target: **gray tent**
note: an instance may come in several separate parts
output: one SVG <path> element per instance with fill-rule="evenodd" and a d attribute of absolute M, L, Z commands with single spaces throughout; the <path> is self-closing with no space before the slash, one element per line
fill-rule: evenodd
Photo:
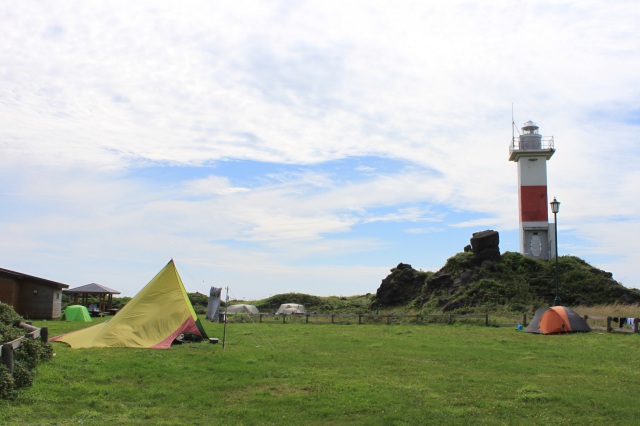
<path fill-rule="evenodd" d="M 258 309 L 254 305 L 244 304 L 237 304 L 235 305 L 231 305 L 227 307 L 226 312 L 228 314 L 244 313 L 245 314 L 254 314 L 258 315 L 259 313 Z"/>
<path fill-rule="evenodd" d="M 300 304 L 286 303 L 288 304 L 281 304 L 276 314 L 281 315 L 305 315 L 306 311 L 304 306 Z"/>

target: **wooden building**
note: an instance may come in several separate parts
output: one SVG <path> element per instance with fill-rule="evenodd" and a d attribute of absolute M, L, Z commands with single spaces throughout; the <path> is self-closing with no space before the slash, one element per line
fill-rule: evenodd
<path fill-rule="evenodd" d="M 49 319 L 60 318 L 61 314 L 62 298 L 62 290 L 68 288 L 69 285 L 33 276 L 1 268 L 0 269 L 0 302 L 11 305 L 19 315 L 26 319 Z"/>

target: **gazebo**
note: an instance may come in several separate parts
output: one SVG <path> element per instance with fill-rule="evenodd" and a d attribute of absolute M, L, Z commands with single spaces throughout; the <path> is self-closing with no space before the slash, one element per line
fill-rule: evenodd
<path fill-rule="evenodd" d="M 112 305 L 113 295 L 116 294 L 120 294 L 120 292 L 102 285 L 94 283 L 93 283 L 71 289 L 63 290 L 64 293 L 69 295 L 73 294 L 74 300 L 74 304 L 78 304 L 79 297 L 81 300 L 81 304 L 87 306 L 89 297 L 99 296 L 99 301 L 98 305 L 100 312 L 113 311 Z"/>

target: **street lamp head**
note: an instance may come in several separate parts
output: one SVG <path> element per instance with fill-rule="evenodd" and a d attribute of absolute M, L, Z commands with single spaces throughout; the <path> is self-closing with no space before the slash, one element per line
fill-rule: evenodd
<path fill-rule="evenodd" d="M 555 196 L 553 200 L 551 203 L 550 202 L 552 212 L 556 215 L 559 211 L 560 206 L 560 202 L 556 200 Z"/>

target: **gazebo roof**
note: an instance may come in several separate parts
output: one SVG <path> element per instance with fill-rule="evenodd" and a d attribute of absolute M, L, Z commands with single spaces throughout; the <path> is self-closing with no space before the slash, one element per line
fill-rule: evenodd
<path fill-rule="evenodd" d="M 66 293 L 70 293 L 103 294 L 120 294 L 120 292 L 118 291 L 96 283 L 89 284 L 74 288 L 73 289 L 63 290 Z"/>

